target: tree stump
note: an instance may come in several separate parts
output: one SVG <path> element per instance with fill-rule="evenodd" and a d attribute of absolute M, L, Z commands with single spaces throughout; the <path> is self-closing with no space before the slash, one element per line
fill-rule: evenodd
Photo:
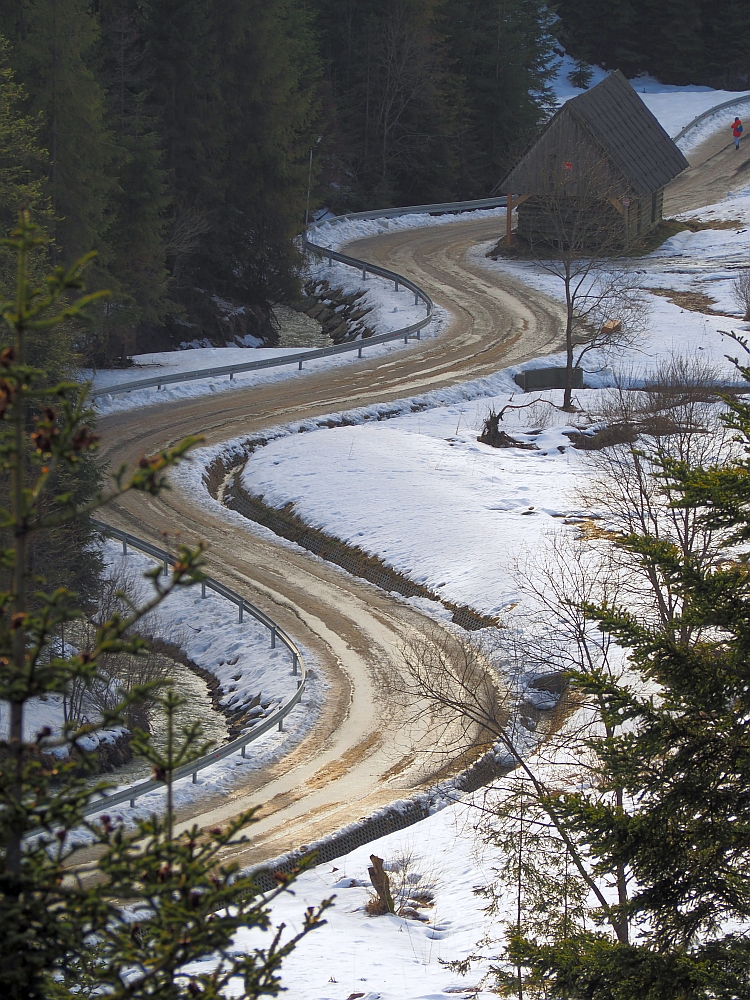
<path fill-rule="evenodd" d="M 370 858 L 373 866 L 368 868 L 369 877 L 378 897 L 384 912 L 391 913 L 395 913 L 395 905 L 391 894 L 389 878 L 383 868 L 383 860 L 372 854 Z"/>

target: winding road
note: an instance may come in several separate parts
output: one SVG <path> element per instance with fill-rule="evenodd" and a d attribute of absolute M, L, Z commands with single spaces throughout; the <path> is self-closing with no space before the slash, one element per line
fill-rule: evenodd
<path fill-rule="evenodd" d="M 203 827 L 217 825 L 253 804 L 262 804 L 259 823 L 251 829 L 252 842 L 236 849 L 236 859 L 245 864 L 267 859 L 314 840 L 434 782 L 435 776 L 422 755 L 415 755 L 406 724 L 416 708 L 388 695 L 401 669 L 400 650 L 405 638 L 435 629 L 435 624 L 410 606 L 304 552 L 255 534 L 240 532 L 199 500 L 176 488 L 157 499 L 133 494 L 107 509 L 104 516 L 111 524 L 161 544 L 165 529 L 187 541 L 206 540 L 210 574 L 249 597 L 310 652 L 327 685 L 324 706 L 315 727 L 279 763 L 255 772 L 231 796 L 206 795 L 197 814 L 178 818 Z M 114 469 L 190 435 L 199 432 L 209 445 L 285 422 L 319 416 L 332 411 L 401 398 L 492 374 L 509 364 L 556 350 L 561 344 L 561 316 L 558 304 L 508 278 L 499 278 L 466 259 L 474 245 L 499 238 L 503 221 L 466 219 L 454 224 L 400 231 L 351 243 L 346 252 L 397 270 L 419 283 L 450 315 L 450 328 L 438 338 L 410 344 L 381 358 L 354 360 L 331 369 L 260 386 L 118 413 L 100 421 L 104 457 Z M 706 171 L 698 172 L 692 196 L 689 179 L 680 182 L 679 201 L 688 208 L 706 203 Z"/>

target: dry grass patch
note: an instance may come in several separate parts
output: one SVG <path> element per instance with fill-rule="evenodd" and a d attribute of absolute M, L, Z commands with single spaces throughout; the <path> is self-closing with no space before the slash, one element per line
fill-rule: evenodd
<path fill-rule="evenodd" d="M 691 292 L 651 287 L 646 290 L 658 296 L 667 298 L 670 302 L 687 311 L 699 312 L 705 314 L 723 316 L 736 319 L 736 316 L 714 308 L 716 300 L 701 292 Z"/>

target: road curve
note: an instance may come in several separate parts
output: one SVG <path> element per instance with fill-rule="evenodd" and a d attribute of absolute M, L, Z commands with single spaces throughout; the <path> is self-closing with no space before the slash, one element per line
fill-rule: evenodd
<path fill-rule="evenodd" d="M 668 216 L 690 211 L 726 198 L 731 191 L 737 191 L 750 184 L 750 146 L 746 145 L 747 139 L 741 141 L 740 151 L 736 151 L 727 120 L 726 125 L 710 135 L 687 156 L 691 167 L 672 182 L 666 190 L 664 202 L 664 213 Z"/>
<path fill-rule="evenodd" d="M 248 596 L 311 652 L 328 685 L 323 711 L 313 731 L 276 765 L 254 773 L 232 796 L 206 798 L 199 814 L 182 818 L 206 827 L 223 821 L 252 804 L 263 804 L 261 821 L 253 830 L 252 844 L 237 850 L 238 861 L 250 863 L 282 853 L 326 834 L 434 780 L 422 758 L 416 758 L 403 727 L 414 708 L 389 697 L 389 686 L 400 668 L 399 650 L 404 638 L 434 627 L 425 617 L 402 602 L 304 552 L 276 544 L 273 539 L 241 533 L 196 499 L 175 489 L 158 499 L 130 495 L 105 513 L 109 522 L 160 543 L 165 529 L 189 541 L 206 540 L 211 574 Z M 503 221 L 468 218 L 453 224 L 400 231 L 351 243 L 346 252 L 394 269 L 418 282 L 450 315 L 449 329 L 439 338 L 414 343 L 383 358 L 353 360 L 332 369 L 259 386 L 125 412 L 101 419 L 104 458 L 115 468 L 196 432 L 211 445 L 283 422 L 319 416 L 332 411 L 396 399 L 492 374 L 510 363 L 547 353 L 560 346 L 560 307 L 537 292 L 466 261 L 467 252 L 476 245 L 499 237 Z M 695 164 L 666 195 L 670 211 L 689 210 L 724 195 L 727 180 L 745 160 L 731 160 L 716 136 L 691 156 Z"/>
<path fill-rule="evenodd" d="M 251 598 L 312 654 L 328 685 L 323 712 L 314 730 L 277 764 L 253 775 L 233 796 L 207 798 L 199 816 L 183 817 L 206 827 L 225 820 L 250 804 L 264 803 L 261 822 L 253 828 L 253 844 L 241 850 L 240 861 L 251 862 L 275 855 L 330 832 L 434 780 L 422 757 L 415 758 L 404 725 L 414 706 L 400 706 L 387 695 L 404 638 L 435 626 L 416 610 L 304 552 L 276 544 L 273 540 L 240 532 L 195 500 L 175 489 L 158 499 L 130 495 L 103 515 L 112 524 L 159 543 L 165 529 L 189 541 L 206 540 L 210 573 Z M 383 260 L 420 283 L 451 315 L 450 330 L 436 339 L 413 343 L 383 358 L 352 361 L 331 370 L 260 386 L 121 413 L 100 420 L 104 457 L 114 469 L 176 441 L 188 433 L 202 433 L 208 445 L 286 421 L 302 419 L 344 408 L 407 396 L 494 373 L 509 362 L 547 352 L 559 345 L 558 308 L 544 297 L 509 280 L 500 280 L 464 259 L 472 245 L 498 238 L 501 221 L 468 219 L 451 225 L 399 232 L 355 243 L 352 252 L 369 260 Z"/>

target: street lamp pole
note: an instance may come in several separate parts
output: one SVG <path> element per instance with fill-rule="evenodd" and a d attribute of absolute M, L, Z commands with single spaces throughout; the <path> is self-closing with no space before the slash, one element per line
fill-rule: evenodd
<path fill-rule="evenodd" d="M 314 148 L 322 141 L 322 135 L 316 141 L 314 146 L 309 149 L 309 163 L 308 176 L 307 195 L 305 221 L 305 230 L 307 230 L 309 218 L 309 211 L 311 187 L 311 178 Z"/>

